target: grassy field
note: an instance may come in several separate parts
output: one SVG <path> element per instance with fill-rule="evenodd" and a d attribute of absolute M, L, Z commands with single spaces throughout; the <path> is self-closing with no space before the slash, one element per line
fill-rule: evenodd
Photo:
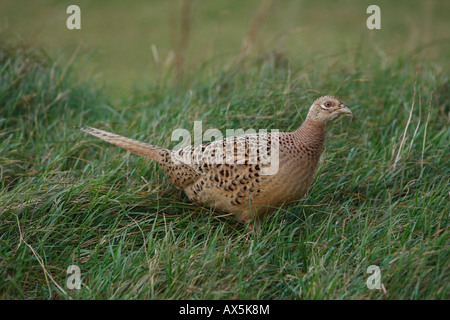
<path fill-rule="evenodd" d="M 7 299 L 450 299 L 449 176 L 449 115 L 449 3 L 409 1 L 407 6 L 381 0 L 382 30 L 368 30 L 365 26 L 367 2 L 339 2 L 277 1 L 215 2 L 195 1 L 153 2 L 152 10 L 145 11 L 143 1 L 127 8 L 120 2 L 97 2 L 96 6 L 82 1 L 82 29 L 74 35 L 54 26 L 66 20 L 65 1 L 43 1 L 41 6 L 31 5 L 19 10 L 13 1 L 2 1 L 2 16 L 9 24 L 0 35 L 0 298 Z M 304 199 L 278 210 L 263 223 L 260 232 L 251 233 L 228 216 L 192 204 L 166 180 L 156 164 L 79 132 L 74 126 L 89 125 L 162 146 L 173 147 L 172 131 L 177 128 L 193 129 L 194 120 L 203 120 L 203 131 L 212 128 L 295 130 L 300 126 L 313 99 L 326 94 L 338 95 L 357 117 L 331 125 L 313 188 Z M 68 266 L 77 265 L 81 270 L 81 290 L 67 288 Z M 381 290 L 367 288 L 368 266 L 375 265 L 381 269 Z M 115 15 L 120 13 L 124 26 L 104 27 L 116 20 Z"/>

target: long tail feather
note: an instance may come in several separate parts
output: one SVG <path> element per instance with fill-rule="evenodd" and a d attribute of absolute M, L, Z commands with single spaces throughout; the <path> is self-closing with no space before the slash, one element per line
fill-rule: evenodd
<path fill-rule="evenodd" d="M 90 127 L 76 127 L 79 129 L 90 134 L 110 143 L 123 148 L 131 152 L 139 155 L 156 161 L 160 163 L 167 161 L 167 157 L 170 152 L 166 149 L 162 148 L 149 144 L 145 143 L 132 139 L 119 135 L 102 130 Z"/>

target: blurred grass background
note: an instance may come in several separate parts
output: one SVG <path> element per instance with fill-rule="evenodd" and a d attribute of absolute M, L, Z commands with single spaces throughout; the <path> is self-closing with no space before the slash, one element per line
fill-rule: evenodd
<path fill-rule="evenodd" d="M 65 28 L 67 1 L 4 1 L 0 2 L 0 251 L 0 298 L 11 299 L 444 299 L 450 298 L 449 187 L 449 3 L 442 1 L 376 1 L 381 8 L 382 30 L 366 29 L 368 1 L 132 1 L 79 1 L 82 31 L 70 31 Z M 174 128 L 192 129 L 194 120 L 203 120 L 203 128 L 241 128 L 295 130 L 301 124 L 312 101 L 323 94 L 337 94 L 356 115 L 355 121 L 339 121 L 330 127 L 315 181 L 307 197 L 272 214 L 263 225 L 261 233 L 250 234 L 231 218 L 191 203 L 168 183 L 155 163 L 128 153 L 75 130 L 73 126 L 90 125 L 161 146 L 173 147 L 170 137 Z M 82 290 L 67 289 L 67 266 L 77 264 L 82 270 Z M 369 290 L 366 285 L 368 265 L 381 267 L 383 290 Z"/>
<path fill-rule="evenodd" d="M 309 1 L 305 0 L 267 1 L 252 0 L 204 1 L 160 0 L 123 2 L 119 1 L 93 1 L 83 0 L 75 2 L 81 9 L 81 30 L 70 31 L 66 27 L 66 8 L 73 2 L 52 0 L 32 1 L 3 0 L 0 4 L 0 23 L 18 34 L 27 43 L 42 46 L 55 57 L 61 55 L 68 59 L 80 49 L 89 55 L 82 55 L 85 79 L 93 77 L 101 83 L 106 83 L 112 94 L 126 94 L 141 81 L 153 81 L 176 64 L 178 55 L 183 55 L 180 68 L 191 72 L 203 67 L 216 71 L 231 62 L 247 47 L 246 53 L 251 56 L 275 52 L 284 54 L 289 60 L 293 69 L 304 65 L 305 60 L 320 59 L 330 65 L 343 58 L 342 52 L 349 59 L 359 59 L 359 55 L 366 50 L 372 50 L 386 63 L 398 54 L 407 55 L 418 55 L 443 62 L 448 68 L 449 46 L 448 14 L 450 10 L 450 4 L 445 1 L 376 1 L 381 10 L 382 29 L 370 31 L 366 27 L 366 8 L 373 3 L 369 0 L 359 1 Z"/>

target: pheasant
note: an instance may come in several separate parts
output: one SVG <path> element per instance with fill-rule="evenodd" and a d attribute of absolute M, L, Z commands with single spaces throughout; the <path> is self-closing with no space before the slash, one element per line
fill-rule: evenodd
<path fill-rule="evenodd" d="M 351 111 L 338 98 L 331 96 L 323 96 L 313 102 L 304 122 L 298 130 L 291 132 L 256 133 L 227 138 L 196 146 L 190 146 L 174 151 L 138 141 L 105 131 L 89 127 L 83 127 L 79 129 L 131 152 L 156 161 L 176 188 L 183 190 L 191 201 L 211 207 L 221 212 L 234 214 L 238 221 L 249 224 L 250 228 L 258 228 L 263 217 L 281 206 L 302 198 L 311 186 L 322 149 L 328 124 L 343 114 L 353 116 Z"/>

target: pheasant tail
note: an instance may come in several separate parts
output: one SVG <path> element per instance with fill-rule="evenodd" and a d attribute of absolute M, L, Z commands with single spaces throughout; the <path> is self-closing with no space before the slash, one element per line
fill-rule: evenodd
<path fill-rule="evenodd" d="M 81 130 L 99 138 L 110 143 L 123 148 L 131 152 L 136 154 L 156 161 L 160 163 L 166 161 L 169 154 L 169 152 L 167 149 L 158 147 L 150 144 L 145 143 L 132 139 L 119 135 L 115 134 L 102 130 L 90 127 L 77 127 Z"/>

